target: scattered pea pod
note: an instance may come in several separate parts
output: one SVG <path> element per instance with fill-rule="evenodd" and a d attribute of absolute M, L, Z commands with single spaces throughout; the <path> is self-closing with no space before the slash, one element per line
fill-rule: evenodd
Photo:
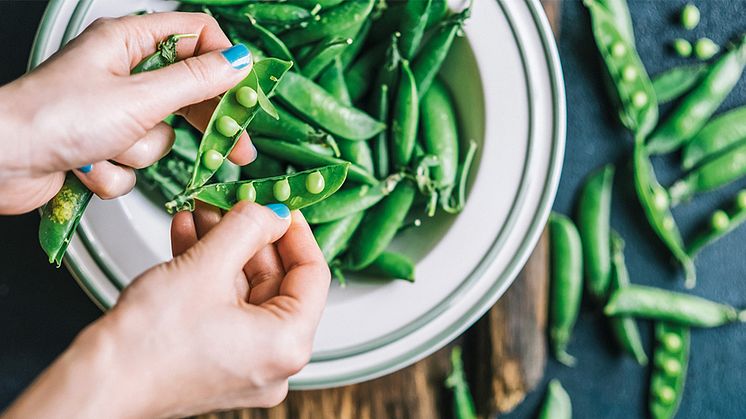
<path fill-rule="evenodd" d="M 470 391 L 463 364 L 462 355 L 462 351 L 460 346 L 455 346 L 451 352 L 451 372 L 447 378 L 445 383 L 446 387 L 451 389 L 453 393 L 453 417 L 457 419 L 476 419 L 477 417 L 474 401 Z"/>
<path fill-rule="evenodd" d="M 684 169 L 691 169 L 701 162 L 712 158 L 738 144 L 746 143 L 746 107 L 740 107 L 725 113 L 709 121 L 696 136 L 693 137 L 686 145 L 683 151 L 683 160 L 682 165 Z"/>
<path fill-rule="evenodd" d="M 575 364 L 575 358 L 567 353 L 566 349 L 571 337 L 573 328 L 578 316 L 582 296 L 583 258 L 581 240 L 577 229 L 570 219 L 554 212 L 550 217 L 549 224 L 551 244 L 552 272 L 550 291 L 550 322 L 549 333 L 551 346 L 555 357 L 558 361 L 566 365 L 571 366 Z"/>
<path fill-rule="evenodd" d="M 392 149 L 392 158 L 395 168 L 402 169 L 408 166 L 411 160 L 417 137 L 417 127 L 419 120 L 419 103 L 415 80 L 407 61 L 401 61 L 401 75 L 398 84 L 398 89 L 392 115 L 391 137 Z"/>
<path fill-rule="evenodd" d="M 247 127 L 252 120 L 255 114 L 261 110 L 275 112 L 267 100 L 265 94 L 271 94 L 282 77 L 291 67 L 292 63 L 271 58 L 255 63 L 247 77 L 223 95 L 212 116 L 204 132 L 199 148 L 198 159 L 192 179 L 188 185 L 188 189 L 199 188 L 207 182 L 222 164 L 236 143 L 241 134 Z"/>
<path fill-rule="evenodd" d="M 670 324 L 663 322 L 656 322 L 655 329 L 656 346 L 654 354 L 654 368 L 651 375 L 649 404 L 650 414 L 653 419 L 673 419 L 679 407 L 683 394 L 689 359 L 690 343 L 690 330 L 685 326 Z"/>
<path fill-rule="evenodd" d="M 271 203 L 280 202 L 284 204 L 291 210 L 300 209 L 325 199 L 339 189 L 346 179 L 349 163 L 344 163 L 317 168 L 282 176 L 260 179 L 210 184 L 191 190 L 187 193 L 166 204 L 167 210 L 172 213 L 176 210 L 188 209 L 193 211 L 195 199 L 225 210 L 230 210 L 238 201 L 247 200 L 264 205 Z"/>
<path fill-rule="evenodd" d="M 597 301 L 605 301 L 608 295 L 611 276 L 610 237 L 610 221 L 612 190 L 612 186 L 614 175 L 614 166 L 609 164 L 589 176 L 584 185 L 579 199 L 578 210 L 578 225 L 583 247 L 583 254 L 587 291 Z"/>
<path fill-rule="evenodd" d="M 538 417 L 540 419 L 572 419 L 572 406 L 570 397 L 558 379 L 552 379 L 549 383 L 546 395 Z"/>
<path fill-rule="evenodd" d="M 392 252 L 383 251 L 363 272 L 370 275 L 374 275 L 389 279 L 399 279 L 414 282 L 415 278 L 414 273 L 415 267 L 413 261 L 403 254 Z"/>
<path fill-rule="evenodd" d="M 408 60 L 412 59 L 416 50 L 421 42 L 429 16 L 429 10 L 431 6 L 432 0 L 421 0 L 417 1 L 408 1 L 404 7 L 403 14 L 400 22 L 399 31 L 401 35 L 400 44 L 401 52 L 403 57 Z"/>
<path fill-rule="evenodd" d="M 314 235 L 323 255 L 328 263 L 332 263 L 347 247 L 351 238 L 360 224 L 365 214 L 363 210 L 347 215 L 342 218 L 316 226 L 314 228 Z"/>
<path fill-rule="evenodd" d="M 746 321 L 746 315 L 733 307 L 691 295 L 652 287 L 637 285 L 630 286 L 617 290 L 611 297 L 604 310 L 605 314 L 612 316 L 620 315 L 668 322 L 684 326 L 695 327 L 714 327 L 739 321 Z"/>
<path fill-rule="evenodd" d="M 710 67 L 707 73 L 696 87 L 683 99 L 681 103 L 673 112 L 670 117 L 660 124 L 647 141 L 647 148 L 651 154 L 659 154 L 671 152 L 683 145 L 699 132 L 713 114 L 726 98 L 740 78 L 746 64 L 746 35 L 745 33 L 733 47 Z"/>
<path fill-rule="evenodd" d="M 652 79 L 652 84 L 659 104 L 670 102 L 680 97 L 689 91 L 700 81 L 709 68 L 706 64 L 696 64 L 676 67 L 675 67 L 658 75 Z"/>
<path fill-rule="evenodd" d="M 345 2 L 321 12 L 318 19 L 310 20 L 305 27 L 301 27 L 288 31 L 282 35 L 282 39 L 289 48 L 293 48 L 304 45 L 332 36 L 342 33 L 350 28 L 359 26 L 368 16 L 372 10 L 375 2 L 374 0 L 362 0 L 358 1 L 349 1 Z"/>
<path fill-rule="evenodd" d="M 271 2 L 273 3 L 249 3 L 237 10 L 240 14 L 253 16 L 256 20 L 262 24 L 285 26 L 294 25 L 308 20 L 313 17 L 312 13 L 306 8 L 300 6 L 287 3 Z"/>
<path fill-rule="evenodd" d="M 741 190 L 736 197 L 734 206 L 730 213 L 723 210 L 718 210 L 713 213 L 709 221 L 707 228 L 692 239 L 691 243 L 687 246 L 687 251 L 691 257 L 695 257 L 704 247 L 712 243 L 731 232 L 743 223 L 746 219 L 746 190 Z"/>
<path fill-rule="evenodd" d="M 305 208 L 303 212 L 308 222 L 312 224 L 319 224 L 326 223 L 337 220 L 358 212 L 364 211 L 376 204 L 393 191 L 402 178 L 402 175 L 395 174 L 373 186 L 365 185 L 361 185 L 339 191 L 331 197 L 314 205 Z"/>
<path fill-rule="evenodd" d="M 688 200 L 697 193 L 713 190 L 730 183 L 746 175 L 746 143 L 742 143 L 703 164 L 670 186 L 668 192 L 673 205 Z"/>
<path fill-rule="evenodd" d="M 597 2 L 608 10 L 609 14 L 615 21 L 615 26 L 620 35 L 624 37 L 628 43 L 634 45 L 635 41 L 634 31 L 627 0 L 597 0 Z"/>

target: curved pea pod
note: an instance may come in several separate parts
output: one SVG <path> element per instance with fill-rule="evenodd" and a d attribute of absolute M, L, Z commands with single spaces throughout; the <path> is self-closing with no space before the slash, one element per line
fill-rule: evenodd
<path fill-rule="evenodd" d="M 652 287 L 637 285 L 630 285 L 614 292 L 604 310 L 605 314 L 611 316 L 627 316 L 668 322 L 684 326 L 695 327 L 715 327 L 744 320 L 744 314 L 733 307 L 691 295 Z"/>
<path fill-rule="evenodd" d="M 383 130 L 371 140 L 371 147 L 374 170 L 376 175 L 380 178 L 388 176 L 390 171 L 389 162 L 390 158 L 389 153 L 388 134 L 388 130 Z M 380 120 L 387 121 L 389 114 L 389 86 L 384 83 L 376 94 L 374 100 L 376 113 L 375 116 Z"/>
<path fill-rule="evenodd" d="M 661 154 L 676 150 L 698 133 L 725 99 L 739 80 L 746 64 L 746 34 L 744 34 L 735 46 L 712 65 L 706 74 L 699 83 L 682 101 L 669 118 L 662 122 L 648 140 L 647 147 L 651 154 Z"/>
<path fill-rule="evenodd" d="M 746 143 L 742 143 L 737 146 L 703 164 L 669 187 L 669 194 L 673 205 L 688 200 L 697 193 L 713 190 L 728 184 L 746 175 Z"/>
<path fill-rule="evenodd" d="M 356 270 L 362 269 L 370 265 L 386 248 L 390 244 L 404 220 L 414 200 L 416 189 L 415 185 L 408 181 L 401 181 L 389 195 L 375 206 L 367 211 L 362 223 L 354 235 L 347 253 L 347 260 L 345 265 L 351 269 Z"/>
<path fill-rule="evenodd" d="M 649 404 L 650 414 L 653 419 L 673 419 L 677 412 L 683 395 L 689 361 L 690 345 L 690 332 L 689 328 L 663 322 L 656 322 L 655 331 L 656 346 L 654 354 L 654 367 L 651 374 Z"/>
<path fill-rule="evenodd" d="M 568 354 L 566 350 L 579 312 L 582 295 L 583 259 L 582 248 L 579 234 L 577 229 L 570 219 L 560 214 L 554 213 L 550 216 L 549 222 L 551 245 L 552 274 L 550 292 L 550 322 L 549 333 L 551 346 L 555 357 L 558 361 L 568 366 L 573 366 L 576 362 L 574 357 Z"/>
<path fill-rule="evenodd" d="M 670 210 L 668 195 L 665 190 L 658 182 L 644 145 L 644 138 L 637 135 L 633 152 L 634 178 L 635 190 L 649 224 L 657 235 L 684 269 L 686 279 L 684 285 L 691 289 L 696 283 L 696 271 L 693 261 L 685 249 L 681 234 Z"/>
<path fill-rule="evenodd" d="M 610 236 L 610 223 L 612 188 L 614 173 L 614 166 L 609 164 L 589 176 L 584 185 L 579 199 L 578 210 L 578 225 L 583 247 L 586 286 L 589 293 L 596 301 L 605 301 L 608 295 L 611 275 Z"/>
<path fill-rule="evenodd" d="M 319 79 L 318 84 L 343 104 L 352 104 L 344 77 L 344 69 L 340 57 L 336 57 L 331 65 L 328 66 L 321 75 Z"/>
<path fill-rule="evenodd" d="M 278 96 L 288 106 L 331 133 L 348 140 L 366 140 L 386 128 L 384 124 L 374 119 L 365 113 L 353 107 L 342 103 L 314 82 L 298 74 L 288 73 L 277 89 Z"/>
<path fill-rule="evenodd" d="M 41 208 L 41 220 L 39 228 L 39 240 L 42 248 L 49 257 L 49 262 L 60 266 L 64 255 L 83 214 L 92 196 L 92 192 L 86 188 L 76 176 L 71 172 L 66 175 L 62 188 L 54 197 Z"/>
<path fill-rule="evenodd" d="M 262 103 L 262 96 L 266 102 L 266 95 L 270 95 L 280 80 L 292 66 L 291 62 L 270 58 L 256 63 L 247 77 L 223 95 L 211 117 L 202 137 L 192 179 L 188 185 L 188 189 L 198 188 L 205 184 L 212 176 L 220 165 L 208 167 L 203 161 L 207 152 L 218 152 L 222 163 L 234 147 L 241 134 L 247 127 L 258 112 L 267 109 Z M 237 100 L 236 93 L 245 86 L 252 89 L 258 94 L 258 104 L 248 108 L 241 105 Z M 238 128 L 229 137 L 218 131 L 217 124 L 222 118 L 230 118 Z"/>
<path fill-rule="evenodd" d="M 417 137 L 417 128 L 419 120 L 419 103 L 415 80 L 407 61 L 402 61 L 401 66 L 401 74 L 398 85 L 398 89 L 392 115 L 391 137 L 392 147 L 392 160 L 396 168 L 400 169 L 408 166 L 411 160 Z"/>
<path fill-rule="evenodd" d="M 243 198 L 262 205 L 279 202 L 283 203 L 291 210 L 300 209 L 325 199 L 339 189 L 346 179 L 349 163 L 328 166 L 302 171 L 287 175 L 266 178 L 206 185 L 190 191 L 187 195 L 178 197 L 165 205 L 170 213 L 182 210 L 193 210 L 195 199 L 228 211 Z M 321 177 L 320 183 L 313 187 L 309 187 L 309 181 L 317 180 Z"/>
<path fill-rule="evenodd" d="M 330 36 L 334 36 L 347 30 L 350 28 L 358 26 L 366 19 L 372 10 L 375 2 L 374 0 L 361 0 L 357 1 L 348 1 L 327 10 L 323 10 L 318 19 L 310 20 L 306 26 L 290 30 L 282 35 L 282 39 L 289 48 L 293 48 L 314 42 Z"/>
<path fill-rule="evenodd" d="M 708 69 L 708 65 L 704 64 L 696 64 L 672 68 L 654 77 L 652 83 L 659 104 L 667 103 L 680 97 L 684 94 L 692 89 L 702 78 Z"/>
<path fill-rule="evenodd" d="M 294 56 L 280 38 L 277 37 L 273 32 L 256 21 L 256 19 L 251 15 L 246 14 L 246 17 L 256 32 L 263 48 L 269 55 L 283 59 L 292 63 L 296 63 Z"/>
<path fill-rule="evenodd" d="M 328 134 L 299 119 L 282 107 L 276 107 L 278 118 L 276 119 L 265 112 L 258 112 L 247 129 L 250 133 L 265 136 L 296 142 L 319 143 L 324 143 Z"/>
<path fill-rule="evenodd" d="M 355 164 L 370 173 L 374 173 L 374 165 L 372 151 L 370 147 L 366 141 L 353 141 L 339 140 L 338 144 L 341 158 Z"/>
<path fill-rule="evenodd" d="M 412 71 L 416 80 L 417 90 L 421 99 L 428 91 L 432 82 L 436 77 L 451 48 L 454 40 L 461 30 L 464 22 L 470 16 L 471 8 L 469 7 L 461 12 L 451 17 L 442 25 L 435 29 L 435 33 L 429 38 L 415 58 L 412 65 Z"/>
<path fill-rule="evenodd" d="M 558 379 L 552 379 L 549 383 L 546 396 L 538 417 L 540 419 L 572 419 L 572 406 L 570 397 Z"/>
<path fill-rule="evenodd" d="M 689 169 L 706 160 L 712 158 L 738 144 L 746 143 L 746 107 L 740 107 L 725 113 L 713 119 L 705 125 L 699 133 L 686 144 L 683 153 L 683 161 L 682 165 L 684 169 Z"/>
<path fill-rule="evenodd" d="M 364 215 L 364 210 L 359 212 L 350 214 L 342 218 L 326 223 L 315 226 L 313 231 L 318 245 L 328 263 L 332 263 L 338 255 L 346 249 L 352 236 L 362 220 Z"/>
<path fill-rule="evenodd" d="M 304 209 L 303 213 L 308 222 L 312 224 L 319 224 L 331 222 L 365 210 L 373 206 L 382 200 L 386 196 L 391 193 L 402 178 L 401 174 L 395 174 L 373 186 L 365 185 L 361 185 L 339 191 L 329 198 L 314 205 L 308 207 Z"/>
<path fill-rule="evenodd" d="M 338 159 L 328 155 L 321 154 L 309 148 L 299 145 L 283 141 L 258 137 L 252 139 L 252 143 L 256 146 L 259 152 L 264 153 L 279 160 L 303 167 L 348 163 L 344 160 Z M 362 168 L 353 164 L 349 168 L 349 175 L 350 180 L 361 183 L 372 185 L 378 184 L 378 180 Z"/>
<path fill-rule="evenodd" d="M 273 2 L 274 3 L 249 3 L 239 9 L 239 14 L 248 14 L 252 16 L 259 22 L 266 24 L 283 26 L 292 25 L 311 19 L 313 16 L 309 10 L 303 7 L 293 4 Z"/>
<path fill-rule="evenodd" d="M 404 58 L 408 60 L 412 58 L 422 39 L 428 19 L 432 0 L 406 1 L 399 27 L 399 31 L 401 35 L 400 44 L 400 50 Z"/>
<path fill-rule="evenodd" d="M 620 30 L 620 23 L 611 15 L 610 11 L 597 0 L 584 0 L 584 4 L 590 12 L 591 16 L 593 33 L 597 46 L 607 68 L 609 76 L 613 82 L 619 100 L 620 110 L 619 116 L 623 124 L 638 135 L 645 136 L 654 128 L 658 120 L 658 108 L 656 96 L 652 84 L 632 42 Z"/>
<path fill-rule="evenodd" d="M 746 219 L 746 190 L 741 190 L 735 199 L 735 203 L 729 213 L 724 210 L 715 211 L 708 222 L 706 228 L 695 236 L 687 247 L 687 252 L 691 257 L 695 257 L 703 248 L 719 239 L 739 227 Z"/>
<path fill-rule="evenodd" d="M 400 279 L 412 282 L 415 280 L 414 275 L 415 266 L 413 261 L 405 255 L 397 253 L 384 251 L 363 271 L 364 273 L 391 279 Z"/>
<path fill-rule="evenodd" d="M 637 324 L 634 318 L 622 316 L 610 318 L 611 327 L 617 341 L 628 354 L 634 357 L 638 364 L 642 366 L 647 365 L 648 359 L 644 349 Z M 629 286 L 629 275 L 626 266 L 624 255 L 624 240 L 614 231 L 611 237 L 612 261 L 610 292 L 614 292 L 622 288 Z"/>
<path fill-rule="evenodd" d="M 451 371 L 445 382 L 445 386 L 451 390 L 453 395 L 453 417 L 456 419 L 477 419 L 475 404 L 469 386 L 464 369 L 462 357 L 462 350 L 460 346 L 456 346 L 452 349 L 450 358 L 451 362 Z"/>
<path fill-rule="evenodd" d="M 635 43 L 634 31 L 627 0 L 596 0 L 599 4 L 606 8 L 610 16 L 614 19 L 616 28 L 620 35 L 622 36 L 631 44 Z"/>

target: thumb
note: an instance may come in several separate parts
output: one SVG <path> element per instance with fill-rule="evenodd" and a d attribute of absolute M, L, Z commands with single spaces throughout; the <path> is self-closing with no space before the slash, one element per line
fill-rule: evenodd
<path fill-rule="evenodd" d="M 137 103 L 145 108 L 142 114 L 151 115 L 159 121 L 169 114 L 189 105 L 202 102 L 220 95 L 236 85 L 248 75 L 252 65 L 252 54 L 244 44 L 237 44 L 222 51 L 213 51 L 179 61 L 162 69 L 130 76 L 129 80 L 140 92 Z"/>
<path fill-rule="evenodd" d="M 201 268 L 209 266 L 205 276 L 213 277 L 217 274 L 233 282 L 236 273 L 241 271 L 246 263 L 259 251 L 283 236 L 290 226 L 291 216 L 288 207 L 283 204 L 272 204 L 264 206 L 246 201 L 239 203 L 223 217 L 221 221 L 214 227 L 196 244 L 186 253 L 192 258 L 198 262 Z"/>

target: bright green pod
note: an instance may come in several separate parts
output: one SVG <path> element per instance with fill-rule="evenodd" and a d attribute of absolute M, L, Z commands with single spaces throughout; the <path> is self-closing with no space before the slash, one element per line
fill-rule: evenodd
<path fill-rule="evenodd" d="M 403 254 L 392 252 L 388 252 L 384 251 L 362 272 L 368 275 L 376 276 L 388 279 L 399 279 L 414 282 L 415 278 L 414 276 L 415 266 L 414 262 L 409 258 Z"/>
<path fill-rule="evenodd" d="M 572 419 L 572 406 L 570 397 L 558 379 L 553 379 L 549 382 L 547 393 L 546 395 L 538 417 L 540 419 Z"/>
<path fill-rule="evenodd" d="M 739 179 L 746 175 L 746 141 L 732 148 L 698 167 L 670 186 L 668 192 L 674 205 L 692 198 L 695 194 L 713 190 L 719 188 Z"/>
<path fill-rule="evenodd" d="M 375 2 L 374 0 L 345 1 L 338 6 L 324 10 L 323 8 L 318 18 L 310 20 L 307 25 L 290 30 L 282 35 L 282 39 L 289 48 L 293 48 L 311 43 L 331 36 L 335 36 L 353 27 L 358 27 L 368 16 L 372 10 Z"/>
<path fill-rule="evenodd" d="M 399 28 L 400 38 L 400 50 L 404 58 L 408 60 L 412 59 L 422 39 L 429 16 L 429 10 L 431 6 L 432 0 L 419 0 L 417 1 L 410 1 L 406 2 L 401 19 Z"/>
<path fill-rule="evenodd" d="M 739 144 L 746 143 L 746 107 L 740 107 L 724 113 L 710 120 L 695 137 L 688 142 L 683 151 L 682 165 L 684 169 L 691 169 L 702 162 L 717 156 L 726 151 Z"/>
<path fill-rule="evenodd" d="M 427 41 L 414 59 L 412 66 L 412 71 L 416 81 L 418 93 L 421 99 L 429 89 L 430 85 L 436 77 L 451 48 L 454 40 L 461 30 L 465 20 L 470 16 L 471 9 L 470 7 L 453 16 L 446 18 L 448 19 L 445 23 L 434 30 L 435 32 Z"/>
<path fill-rule="evenodd" d="M 39 241 L 43 250 L 48 254 L 50 263 L 54 263 L 58 266 L 62 264 L 62 259 L 79 223 L 84 211 L 93 195 L 73 173 L 68 173 L 61 189 L 54 197 L 41 208 L 41 220 L 39 228 Z"/>
<path fill-rule="evenodd" d="M 327 263 L 332 263 L 338 255 L 342 253 L 347 247 L 351 238 L 362 220 L 364 215 L 364 211 L 360 211 L 346 216 L 337 220 L 323 224 L 314 227 L 314 235 Z"/>
<path fill-rule="evenodd" d="M 654 419 L 671 419 L 675 417 L 683 395 L 689 358 L 690 338 L 690 331 L 688 327 L 676 325 L 664 322 L 656 322 L 655 327 L 655 336 L 656 340 L 655 351 L 655 359 L 666 359 L 662 363 L 656 362 L 651 374 L 649 402 L 650 416 Z M 671 341 L 674 337 L 679 346 L 673 352 L 666 342 Z M 668 366 L 674 364 L 678 366 L 677 374 Z"/>
<path fill-rule="evenodd" d="M 735 201 L 731 206 L 730 213 L 723 210 L 719 210 L 715 211 L 705 229 L 697 234 L 691 241 L 687 248 L 687 252 L 693 257 L 697 255 L 703 248 L 723 237 L 737 228 L 746 220 L 746 191 L 740 191 L 734 200 Z"/>
<path fill-rule="evenodd" d="M 302 211 L 307 221 L 312 224 L 317 224 L 328 223 L 348 216 L 354 213 L 361 212 L 371 207 L 376 204 L 393 191 L 397 184 L 402 178 L 400 174 L 395 174 L 373 186 L 365 185 L 361 185 L 341 190 L 336 193 L 330 198 L 308 207 Z"/>
<path fill-rule="evenodd" d="M 402 169 L 408 166 L 411 161 L 417 137 L 417 129 L 419 121 L 419 103 L 415 80 L 408 63 L 402 60 L 401 67 L 401 75 L 399 80 L 397 92 L 392 114 L 391 138 L 392 146 L 392 160 L 396 169 Z"/>
<path fill-rule="evenodd" d="M 420 122 L 422 143 L 426 152 L 431 155 L 437 156 L 439 164 L 431 169 L 431 177 L 437 188 L 451 187 L 455 184 L 458 172 L 459 160 L 459 139 L 458 120 L 450 93 L 443 82 L 436 79 L 427 93 L 422 98 L 420 105 Z"/>
<path fill-rule="evenodd" d="M 670 102 L 680 97 L 692 89 L 702 78 L 707 71 L 708 67 L 706 64 L 695 64 L 675 67 L 660 74 L 653 78 L 652 82 L 659 104 Z"/>

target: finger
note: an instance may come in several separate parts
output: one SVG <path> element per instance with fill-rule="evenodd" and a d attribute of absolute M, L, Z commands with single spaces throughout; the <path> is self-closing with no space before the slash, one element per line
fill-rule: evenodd
<path fill-rule="evenodd" d="M 288 311 L 294 320 L 306 326 L 309 332 L 315 330 L 325 305 L 331 278 L 328 266 L 314 238 L 312 231 L 302 214 L 298 211 L 294 211 L 292 216 L 293 220 L 287 232 L 276 244 L 286 275 L 280 286 L 279 295 L 267 302 Z"/>
<path fill-rule="evenodd" d="M 286 206 L 279 204 L 275 204 L 265 207 L 246 201 L 241 201 L 225 214 L 220 222 L 209 231 L 192 249 L 196 254 L 191 256 L 196 260 L 203 259 L 219 261 L 219 272 L 210 272 L 211 276 L 225 277 L 241 271 L 246 263 L 261 249 L 274 242 L 285 233 L 290 223 L 290 216 Z"/>
<path fill-rule="evenodd" d="M 150 165 L 159 160 L 169 152 L 174 142 L 175 136 L 173 129 L 167 124 L 162 122 L 155 125 L 155 127 L 148 131 L 145 136 L 132 145 L 129 149 L 112 159 L 114 161 L 123 165 L 137 169 L 141 169 Z"/>
<path fill-rule="evenodd" d="M 285 272 L 274 244 L 266 246 L 254 255 L 244 268 L 244 272 L 249 282 L 249 295 L 248 302 L 258 306 L 278 294 L 280 285 L 284 276 Z"/>
<path fill-rule="evenodd" d="M 194 215 L 197 237 L 201 239 L 203 237 L 216 225 L 220 222 L 222 215 L 220 209 L 211 205 L 204 203 L 200 201 L 196 201 Z"/>
<path fill-rule="evenodd" d="M 194 219 L 191 212 L 187 211 L 181 211 L 174 216 L 171 225 L 171 239 L 172 255 L 175 257 L 180 255 L 197 243 L 198 239 Z"/>
<path fill-rule="evenodd" d="M 134 187 L 136 180 L 135 173 L 133 169 L 115 164 L 108 161 L 101 161 L 73 171 L 85 186 L 102 199 L 106 200 L 115 198 L 129 193 Z"/>
<path fill-rule="evenodd" d="M 193 126 L 202 132 L 205 130 L 216 107 L 220 99 L 214 98 L 209 100 L 193 105 L 187 107 L 178 112 L 181 115 Z M 242 166 L 250 163 L 256 159 L 257 151 L 251 143 L 248 133 L 243 132 L 230 154 L 228 156 L 229 160 L 238 165 Z"/>

